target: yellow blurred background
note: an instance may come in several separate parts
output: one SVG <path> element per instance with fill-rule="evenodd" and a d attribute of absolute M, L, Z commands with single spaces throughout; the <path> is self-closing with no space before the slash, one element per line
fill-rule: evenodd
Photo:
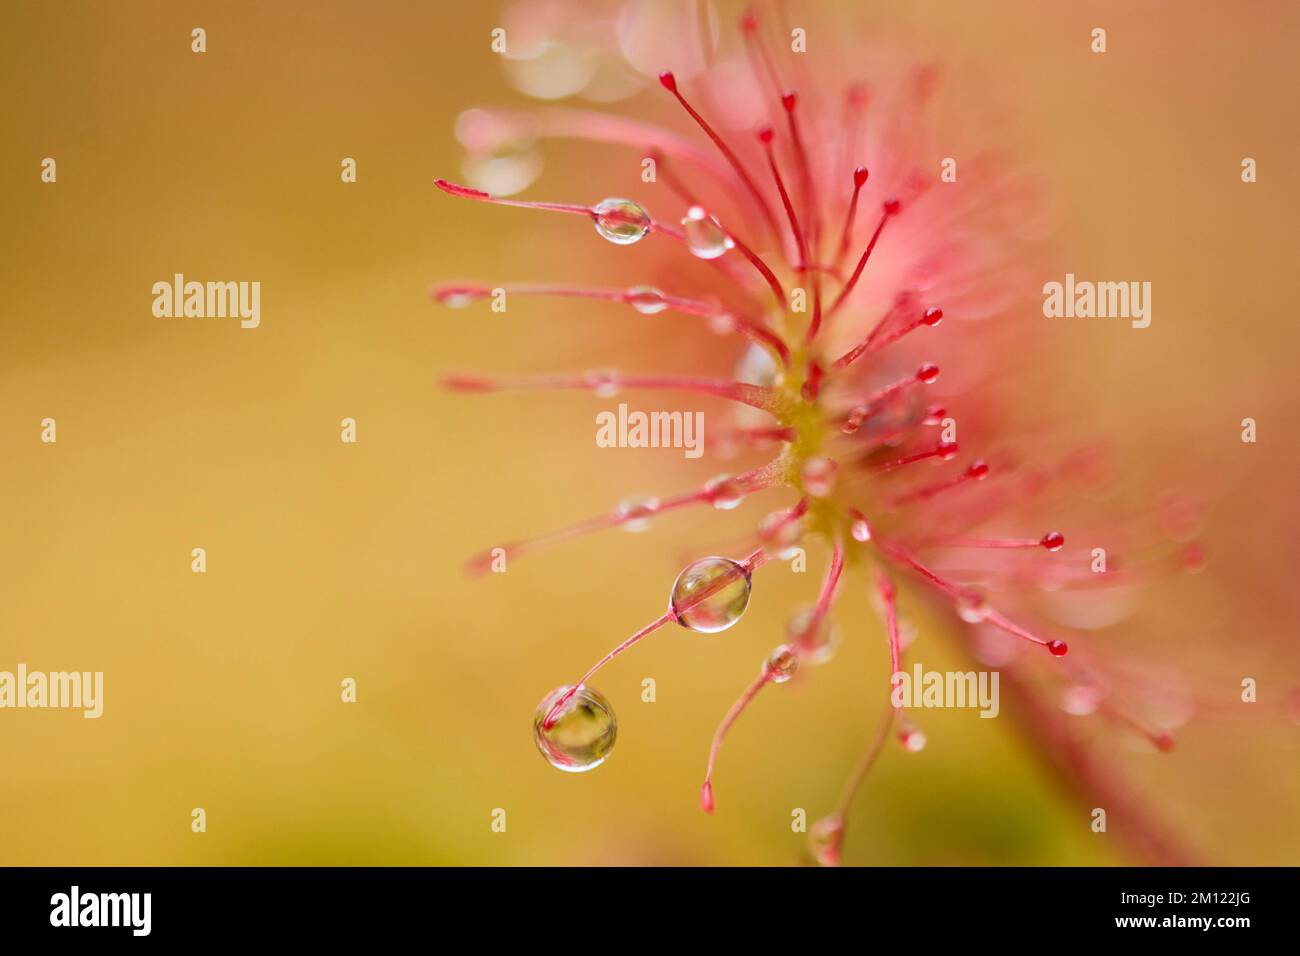
<path fill-rule="evenodd" d="M 606 451 L 592 444 L 592 396 L 461 396 L 438 389 L 444 369 L 531 371 L 609 366 L 664 346 L 653 325 L 626 323 L 614 308 L 531 300 L 502 315 L 432 306 L 426 289 L 443 278 L 604 280 L 611 252 L 571 241 L 590 227 L 454 202 L 431 183 L 461 172 L 453 119 L 472 104 L 521 104 L 487 45 L 501 14 L 494 3 L 83 2 L 5 4 L 0 38 L 5 147 L 0 153 L 4 297 L 0 329 L 0 669 L 104 670 L 105 716 L 53 711 L 0 711 L 0 864 L 787 864 L 802 858 L 790 810 L 829 811 L 877 713 L 863 686 L 883 680 L 879 627 L 861 587 L 847 587 L 837 616 L 846 640 L 834 664 L 760 700 L 731 736 L 719 773 L 719 813 L 706 818 L 695 803 L 710 733 L 800 603 L 810 602 L 818 570 L 759 581 L 743 626 L 716 638 L 666 630 L 611 667 L 598 684 L 619 711 L 619 747 L 590 775 L 559 775 L 538 758 L 529 730 L 535 703 L 660 611 L 683 557 L 742 532 L 763 512 L 670 516 L 640 537 L 615 531 L 565 544 L 482 581 L 462 577 L 463 558 L 494 542 L 536 533 L 609 508 L 627 493 L 688 489 L 718 469 L 671 452 Z M 1217 502 L 1206 540 L 1213 561 L 1192 598 L 1158 590 L 1169 656 L 1217 647 L 1272 691 L 1295 685 L 1297 527 L 1296 244 L 1300 147 L 1294 108 L 1300 16 L 1295 4 L 948 2 L 882 4 L 871 15 L 926 55 L 970 67 L 1015 114 L 1016 144 L 1059 209 L 1062 273 L 1153 280 L 1156 321 L 1140 334 L 1084 323 L 1062 327 L 1055 395 L 1083 433 L 1120 438 L 1141 477 L 1175 465 L 1209 487 Z M 973 712 L 928 712 L 923 755 L 888 751 L 854 807 L 847 863 L 1107 864 L 1130 859 L 1123 845 L 1088 831 L 1086 812 L 1008 720 L 980 721 Z M 1174 755 L 1122 757 L 1206 863 L 1296 863 L 1299 792 L 1295 725 L 1196 723 Z M 233 320 L 153 318 L 151 285 L 174 275 L 262 282 L 262 326 L 242 331 Z M 576 144 L 555 144 L 529 197 L 584 202 L 637 190 L 639 167 Z M 1108 28 L 1110 53 L 1088 54 L 1092 26 Z M 1238 422 L 1259 419 L 1260 444 L 1241 446 Z M 1240 183 L 1241 157 L 1258 158 L 1259 183 Z M 358 183 L 340 183 L 341 158 L 357 159 Z M 41 158 L 57 159 L 58 183 L 41 183 Z M 57 419 L 58 444 L 40 443 L 43 418 Z M 656 678 L 658 702 L 640 703 L 642 678 Z M 342 418 L 357 420 L 358 443 L 340 442 Z M 190 573 L 194 547 L 207 549 L 207 574 Z M 207 29 L 207 53 L 190 52 L 193 27 Z M 357 680 L 358 703 L 339 701 L 345 677 Z M 207 832 L 190 832 L 194 807 L 207 810 Z M 619 281 L 634 281 L 636 258 L 622 257 Z M 507 833 L 489 828 L 496 807 L 508 811 Z M 949 626 L 921 614 L 922 631 Z"/>

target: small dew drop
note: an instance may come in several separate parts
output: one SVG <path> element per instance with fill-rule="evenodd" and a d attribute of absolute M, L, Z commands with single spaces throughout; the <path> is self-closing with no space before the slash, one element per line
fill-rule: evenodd
<path fill-rule="evenodd" d="M 699 206 L 692 206 L 681 222 L 686 242 L 689 249 L 696 257 L 708 260 L 718 258 L 734 247 L 734 242 L 727 234 L 718 221 Z"/>
<path fill-rule="evenodd" d="M 1049 641 L 1046 646 L 1049 651 L 1053 656 L 1060 657 L 1065 656 L 1068 652 L 1068 645 L 1063 641 L 1058 639 Z"/>
<path fill-rule="evenodd" d="M 1061 703 L 1062 710 L 1069 714 L 1076 716 L 1085 716 L 1095 713 L 1100 705 L 1102 698 L 1101 692 L 1096 688 L 1090 685 L 1080 684 L 1068 688 L 1062 696 Z"/>
<path fill-rule="evenodd" d="M 830 494 L 834 487 L 837 465 L 834 460 L 823 456 L 816 456 L 809 459 L 804 465 L 802 472 L 802 483 L 805 492 L 813 497 L 822 498 Z"/>
<path fill-rule="evenodd" d="M 979 623 L 987 619 L 991 609 L 987 598 L 979 592 L 969 591 L 962 594 L 956 602 L 956 609 L 959 617 L 966 623 Z"/>
<path fill-rule="evenodd" d="M 798 647 L 804 660 L 813 665 L 818 665 L 831 661 L 839 647 L 841 638 L 839 628 L 834 625 L 829 617 L 824 617 L 816 628 L 811 627 L 814 614 L 814 607 L 805 607 L 796 612 L 787 623 L 786 631 L 789 641 Z"/>
<path fill-rule="evenodd" d="M 612 751 L 617 733 L 617 724 L 613 709 L 605 697 L 593 689 L 583 686 L 567 700 L 549 728 L 545 726 L 547 718 L 557 701 L 572 689 L 572 685 L 564 685 L 550 692 L 538 705 L 533 722 L 534 739 L 540 753 L 551 765 L 564 772 L 575 773 L 591 770 L 600 765 Z"/>
<path fill-rule="evenodd" d="M 859 406 L 850 410 L 845 420 L 841 426 L 841 431 L 845 434 L 855 434 L 860 428 L 868 410 L 863 406 Z"/>
<path fill-rule="evenodd" d="M 606 369 L 589 370 L 584 376 L 585 383 L 598 397 L 607 398 L 616 396 L 620 390 L 620 377 L 618 372 Z"/>
<path fill-rule="evenodd" d="M 467 307 L 477 300 L 491 293 L 485 288 L 476 286 L 456 286 L 440 289 L 434 293 L 433 298 L 440 304 L 451 308 L 462 309 Z"/>
<path fill-rule="evenodd" d="M 744 495 L 743 489 L 735 478 L 728 474 L 722 474 L 715 477 L 706 483 L 705 489 L 713 506 L 719 510 L 731 510 L 737 507 L 742 502 Z"/>
<path fill-rule="evenodd" d="M 737 328 L 737 321 L 734 315 L 721 311 L 708 317 L 706 323 L 709 331 L 716 335 L 728 335 Z"/>
<path fill-rule="evenodd" d="M 637 242 L 645 236 L 649 230 L 651 223 L 650 217 L 644 208 L 634 201 L 621 198 L 608 198 L 603 200 L 594 207 L 593 214 L 595 229 L 603 237 L 616 245 L 629 245 Z"/>
<path fill-rule="evenodd" d="M 700 559 L 690 564 L 680 573 L 673 586 L 670 598 L 670 607 L 678 623 L 687 628 L 701 633 L 716 633 L 726 630 L 739 621 L 747 608 L 751 591 L 751 583 L 748 570 L 738 562 L 724 557 L 713 556 Z"/>
<path fill-rule="evenodd" d="M 660 313 L 667 309 L 668 305 L 666 298 L 660 290 L 650 286 L 638 286 L 627 290 L 626 301 L 637 311 L 643 314 L 650 315 Z"/>
<path fill-rule="evenodd" d="M 809 849 L 815 861 L 822 866 L 839 866 L 844 834 L 844 823 L 840 814 L 833 814 L 816 821 L 810 829 L 809 838 Z"/>
<path fill-rule="evenodd" d="M 778 684 L 788 682 L 794 675 L 799 665 L 799 657 L 794 647 L 789 644 L 782 644 L 773 650 L 764 663 L 764 670 L 771 682 Z"/>
<path fill-rule="evenodd" d="M 900 732 L 899 739 L 902 745 L 907 752 L 916 753 L 924 750 L 928 741 L 926 735 L 920 730 L 913 728 L 906 728 Z"/>
<path fill-rule="evenodd" d="M 1042 547 L 1051 552 L 1059 551 L 1064 545 L 1064 537 L 1062 533 L 1058 532 L 1049 532 L 1040 539 L 1040 543 Z"/>
<path fill-rule="evenodd" d="M 644 531 L 649 527 L 650 521 L 660 505 L 659 499 L 654 497 L 629 497 L 620 502 L 616 509 L 616 513 L 620 521 L 620 527 L 629 532 L 635 533 Z"/>
<path fill-rule="evenodd" d="M 923 423 L 929 425 L 936 425 L 941 424 L 947 413 L 947 409 L 942 404 L 934 404 L 927 407 L 923 416 Z"/>
<path fill-rule="evenodd" d="M 872 537 L 872 533 L 870 525 L 866 518 L 861 513 L 854 509 L 851 513 L 852 520 L 850 528 L 850 532 L 853 539 L 859 542 L 865 542 L 870 541 Z"/>
<path fill-rule="evenodd" d="M 769 555 L 782 559 L 789 557 L 792 549 L 801 539 L 804 530 L 802 519 L 790 517 L 786 510 L 776 510 L 765 516 L 760 522 L 757 530 L 765 552 Z"/>
<path fill-rule="evenodd" d="M 750 345 L 737 362 L 734 374 L 738 381 L 756 385 L 771 386 L 777 382 L 777 368 L 776 361 L 768 351 L 755 343 Z"/>

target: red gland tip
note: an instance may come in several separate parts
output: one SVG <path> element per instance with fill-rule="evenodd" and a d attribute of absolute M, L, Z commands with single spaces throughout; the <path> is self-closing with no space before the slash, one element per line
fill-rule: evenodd
<path fill-rule="evenodd" d="M 757 131 L 758 139 L 765 144 L 770 144 L 773 140 L 774 136 L 774 132 L 771 126 L 763 125 Z"/>
<path fill-rule="evenodd" d="M 664 71 L 659 74 L 659 80 L 662 86 L 667 90 L 671 92 L 676 92 L 677 87 L 674 75 L 671 71 Z"/>
<path fill-rule="evenodd" d="M 707 781 L 702 784 L 700 795 L 700 805 L 702 810 L 706 813 L 712 813 L 715 808 L 715 802 L 711 782 Z"/>
<path fill-rule="evenodd" d="M 449 194 L 463 198 L 490 199 L 491 195 L 484 191 L 450 182 L 444 179 L 439 178 L 434 180 L 437 188 Z"/>
<path fill-rule="evenodd" d="M 1151 739 L 1156 748 L 1161 752 L 1166 753 L 1170 752 L 1174 749 L 1175 743 L 1174 737 L 1169 732 L 1160 732 L 1152 735 Z"/>
<path fill-rule="evenodd" d="M 989 472 L 989 466 L 984 460 L 976 460 L 969 465 L 967 471 L 968 477 L 975 480 L 980 480 L 987 476 Z"/>
<path fill-rule="evenodd" d="M 1039 540 L 1042 547 L 1049 551 L 1058 551 L 1064 546 L 1064 537 L 1062 533 L 1054 531 L 1046 534 Z"/>
<path fill-rule="evenodd" d="M 926 310 L 921 320 L 923 324 L 932 327 L 939 325 L 943 318 L 944 314 L 941 308 L 931 307 Z"/>
<path fill-rule="evenodd" d="M 1049 641 L 1046 646 L 1049 651 L 1053 656 L 1062 657 L 1068 653 L 1068 645 L 1064 642 L 1058 639 Z"/>
<path fill-rule="evenodd" d="M 883 210 L 886 215 L 891 216 L 897 215 L 901 209 L 901 202 L 895 198 L 890 198 L 883 205 Z"/>
<path fill-rule="evenodd" d="M 797 94 L 793 91 L 788 91 L 781 96 L 782 105 L 787 112 L 792 112 L 795 108 L 797 104 Z"/>
<path fill-rule="evenodd" d="M 752 9 L 746 9 L 740 18 L 739 25 L 742 31 L 751 33 L 757 29 L 758 23 L 757 17 L 755 13 Z"/>
<path fill-rule="evenodd" d="M 490 290 L 484 286 L 476 284 L 463 284 L 461 285 L 446 285 L 436 286 L 430 290 L 430 297 L 438 303 L 455 305 L 467 300 L 484 297 L 490 294 Z"/>
<path fill-rule="evenodd" d="M 856 187 L 862 187 L 868 180 L 870 174 L 868 168 L 864 166 L 858 166 L 853 173 L 853 180 Z"/>
<path fill-rule="evenodd" d="M 450 374 L 443 377 L 441 383 L 447 389 L 460 392 L 483 392 L 492 391 L 494 387 L 491 381 L 483 377 L 467 374 Z"/>
<path fill-rule="evenodd" d="M 924 363 L 918 369 L 916 373 L 916 379 L 923 383 L 928 384 L 936 380 L 939 375 L 939 367 L 932 363 Z"/>
<path fill-rule="evenodd" d="M 1183 568 L 1190 573 L 1197 573 L 1204 570 L 1207 561 L 1203 546 L 1194 542 L 1184 546 L 1179 558 Z"/>
<path fill-rule="evenodd" d="M 940 442 L 935 451 L 942 460 L 949 460 L 957 454 L 959 445 L 955 442 Z"/>

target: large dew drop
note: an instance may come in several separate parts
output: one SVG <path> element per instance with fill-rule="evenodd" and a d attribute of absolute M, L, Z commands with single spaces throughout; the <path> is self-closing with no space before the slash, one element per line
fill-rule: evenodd
<path fill-rule="evenodd" d="M 566 702 L 549 729 L 545 726 L 547 718 L 556 702 L 573 687 L 566 684 L 550 692 L 538 705 L 533 722 L 534 739 L 541 754 L 551 765 L 565 772 L 576 773 L 591 770 L 603 763 L 613 749 L 617 733 L 617 724 L 614 712 L 607 699 L 595 690 L 583 686 Z"/>
<path fill-rule="evenodd" d="M 700 559 L 690 564 L 679 575 L 671 591 L 670 606 L 679 624 L 692 630 L 705 633 L 716 633 L 730 628 L 741 618 L 747 607 L 751 591 L 751 581 L 747 569 L 737 562 L 727 558 L 714 556 Z"/>
<path fill-rule="evenodd" d="M 618 245 L 629 245 L 635 243 L 645 236 L 651 225 L 650 217 L 643 207 L 631 200 L 620 198 L 606 198 L 595 206 L 593 212 L 595 229 L 602 237 Z"/>
<path fill-rule="evenodd" d="M 700 207 L 695 206 L 690 208 L 681 222 L 688 249 L 697 257 L 706 260 L 718 258 L 735 246 L 734 242 L 727 234 L 717 220 Z"/>

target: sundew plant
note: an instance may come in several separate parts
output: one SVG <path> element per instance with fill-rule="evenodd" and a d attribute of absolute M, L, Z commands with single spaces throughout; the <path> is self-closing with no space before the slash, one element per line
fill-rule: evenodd
<path fill-rule="evenodd" d="M 1104 606 L 1112 592 L 1203 567 L 1192 504 L 1165 492 L 1143 520 L 1086 508 L 1081 490 L 1110 479 L 1097 446 L 1083 440 L 1071 449 L 1005 430 L 997 395 L 1018 396 L 1010 359 L 1032 362 L 1032 285 L 1023 279 L 1035 237 L 1027 186 L 991 149 L 935 164 L 932 102 L 943 71 L 930 64 L 892 66 L 883 74 L 865 68 L 864 39 L 822 25 L 817 42 L 836 54 L 808 53 L 811 12 L 778 3 L 750 9 L 730 24 L 719 23 L 708 4 L 626 5 L 606 36 L 575 7 L 526 3 L 497 40 L 518 84 L 550 100 L 615 73 L 644 102 L 656 94 L 677 112 L 671 125 L 584 108 L 470 109 L 457 122 L 468 174 L 436 180 L 451 201 L 495 204 L 503 217 L 563 216 L 573 222 L 565 242 L 653 243 L 673 284 L 612 285 L 569 280 L 517 283 L 501 274 L 436 285 L 432 298 L 455 309 L 541 295 L 571 300 L 573 310 L 625 307 L 651 320 L 670 312 L 697 318 L 734 357 L 734 377 L 704 377 L 669 368 L 658 374 L 622 374 L 613 367 L 536 376 L 446 375 L 445 386 L 462 393 L 577 389 L 607 398 L 629 392 L 705 396 L 734 406 L 733 420 L 710 429 L 709 453 L 762 455 L 755 467 L 718 475 L 699 487 L 626 497 L 607 512 L 543 536 L 494 545 L 470 560 L 470 573 L 488 572 L 570 537 L 615 528 L 639 531 L 670 511 L 744 508 L 758 491 L 783 494 L 783 505 L 754 513 L 748 542 L 732 554 L 701 553 L 666 584 L 666 606 L 588 665 L 575 660 L 573 682 L 540 691 L 532 729 L 539 753 L 560 772 L 589 772 L 609 758 L 617 735 L 616 705 L 598 690 L 600 671 L 666 627 L 714 635 L 742 624 L 751 594 L 775 562 L 821 561 L 820 584 L 806 606 L 789 609 L 786 633 L 731 703 L 719 702 L 720 721 L 711 741 L 700 741 L 700 808 L 719 813 L 726 805 L 724 741 L 754 698 L 833 660 L 839 640 L 835 600 L 847 588 L 867 589 L 881 618 L 890 682 L 863 689 L 878 715 L 840 797 L 810 829 L 810 854 L 824 865 L 839 862 L 848 808 L 884 747 L 923 752 L 927 738 L 909 692 L 910 603 L 941 602 L 972 658 L 998 671 L 1015 704 L 1074 773 L 1096 784 L 1106 775 L 1077 743 L 1070 720 L 1088 717 L 1145 742 L 1152 753 L 1170 751 L 1187 710 L 1165 706 L 1164 685 L 1139 668 L 1115 668 L 1089 650 L 1089 628 L 1074 622 L 1070 608 Z M 646 195 L 527 198 L 538 142 L 574 138 L 639 162 Z M 690 70 L 655 69 L 652 37 L 699 48 Z M 1140 828 L 1149 859 L 1178 859 L 1157 828 Z M 1041 606 L 1059 598 L 1066 610 L 1044 617 Z M 1126 802 L 1122 783 L 1110 783 L 1115 806 Z M 679 267 L 694 259 L 707 264 L 707 274 Z"/>

